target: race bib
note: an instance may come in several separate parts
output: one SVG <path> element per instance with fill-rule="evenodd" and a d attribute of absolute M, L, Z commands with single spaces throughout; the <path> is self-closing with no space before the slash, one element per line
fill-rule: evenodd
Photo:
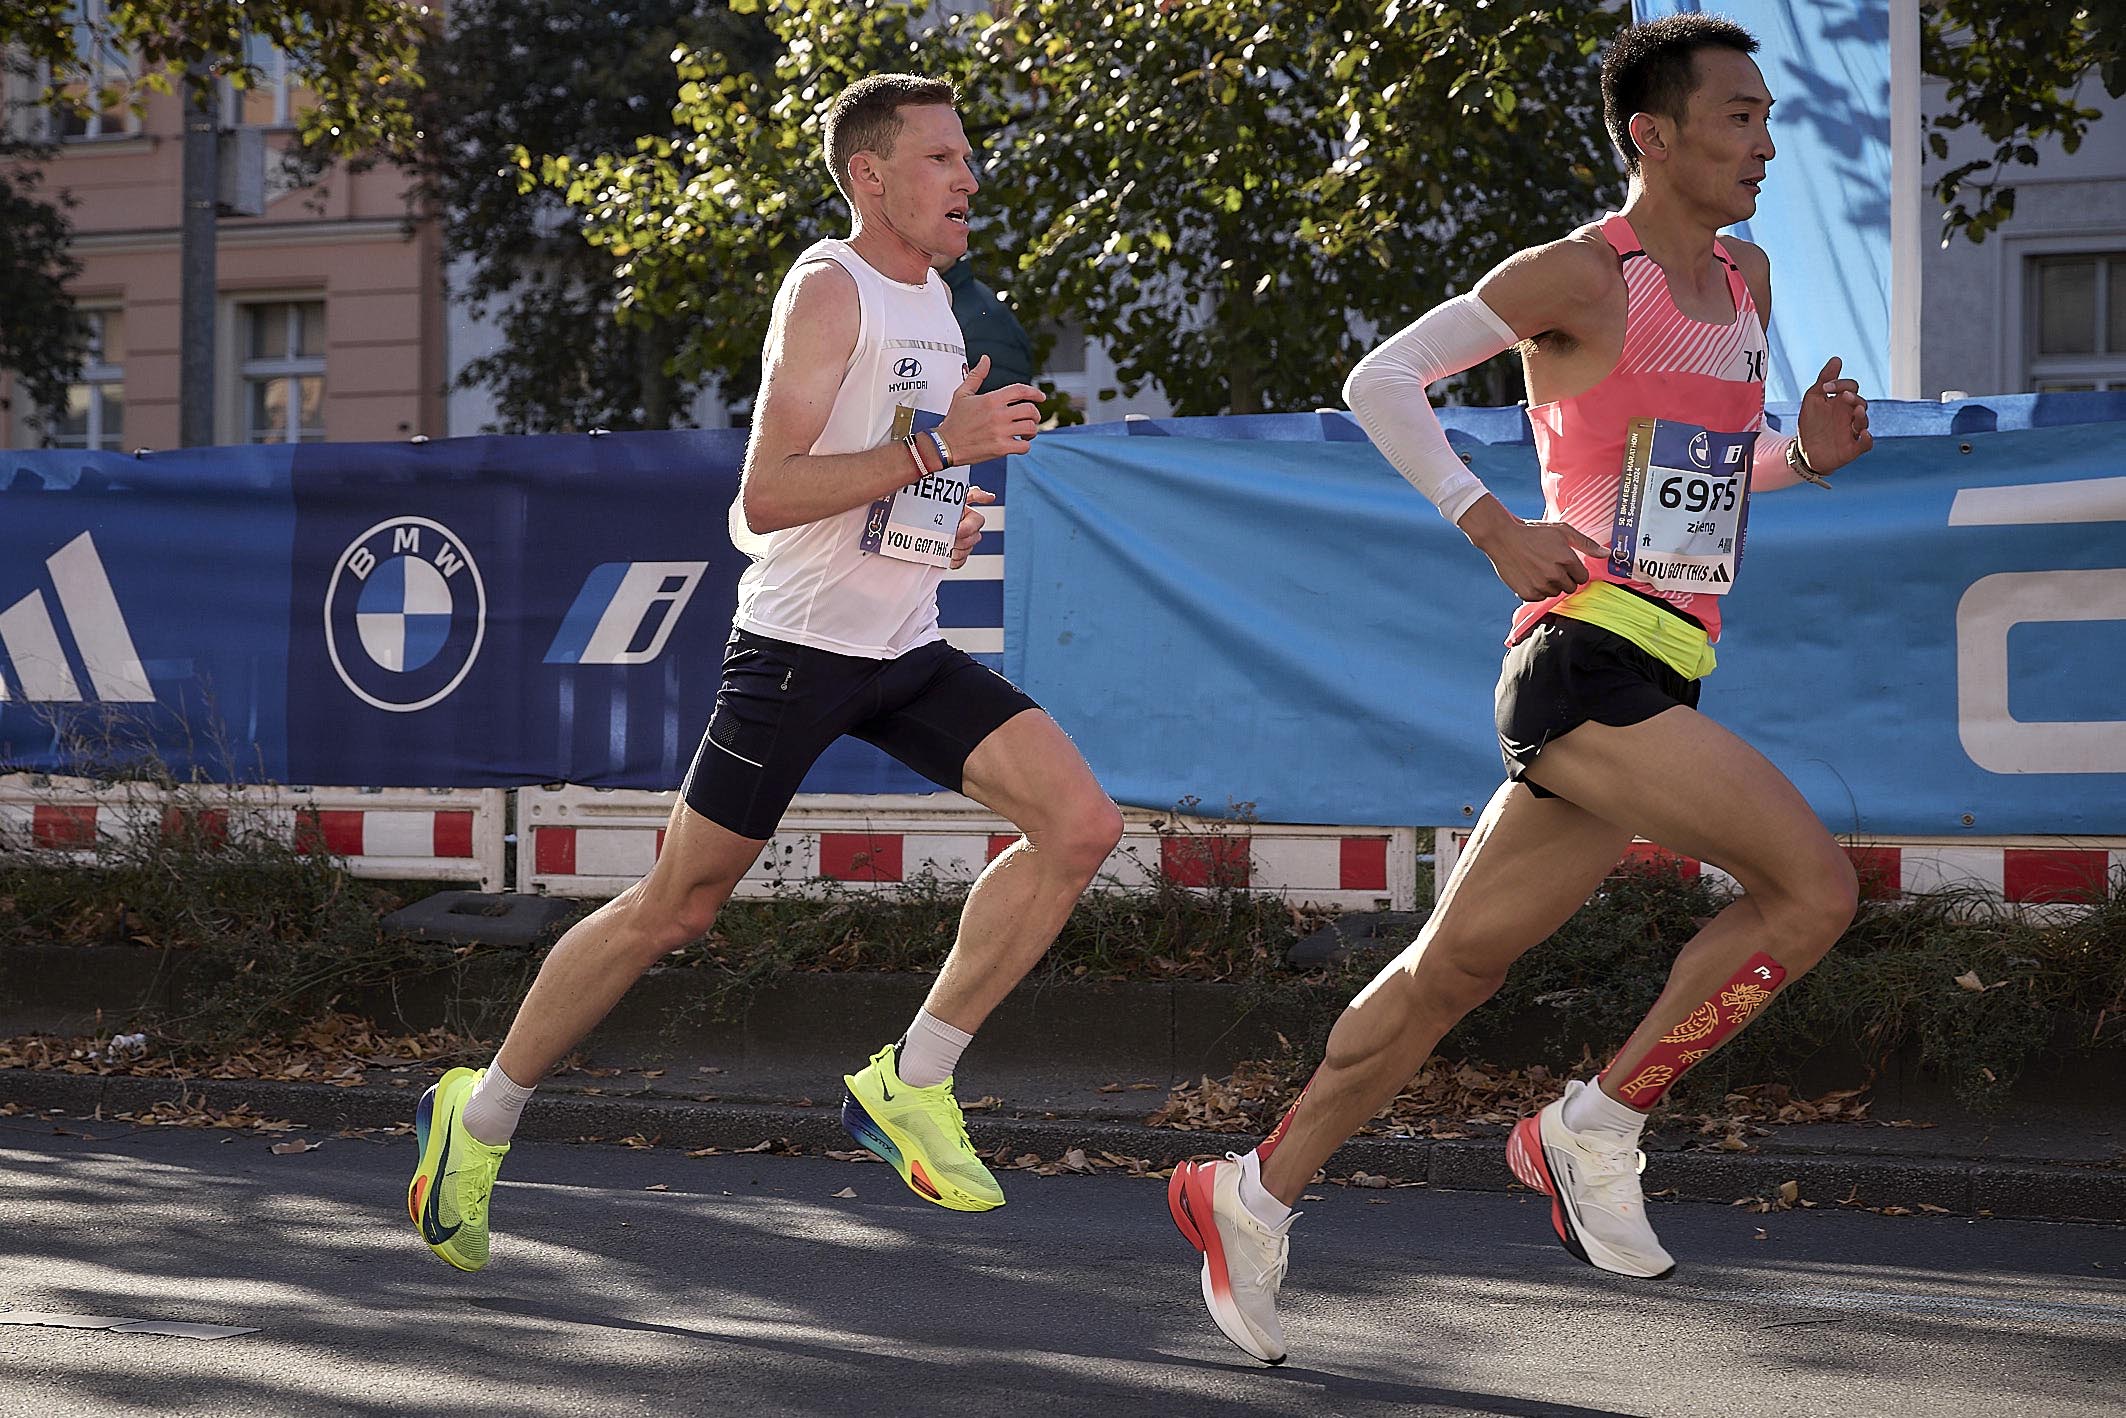
<path fill-rule="evenodd" d="M 969 469 L 958 465 L 927 476 L 875 501 L 868 512 L 859 544 L 861 551 L 940 568 L 948 565 L 969 483 Z M 892 437 L 904 437 L 921 420 L 934 427 L 940 417 L 903 406 L 896 414 Z"/>
<path fill-rule="evenodd" d="M 1616 575 L 1666 591 L 1724 594 L 1732 588 L 1743 552 L 1751 464 L 1757 433 L 1720 433 L 1672 420 L 1634 419 L 1629 427 L 1608 567 Z"/>

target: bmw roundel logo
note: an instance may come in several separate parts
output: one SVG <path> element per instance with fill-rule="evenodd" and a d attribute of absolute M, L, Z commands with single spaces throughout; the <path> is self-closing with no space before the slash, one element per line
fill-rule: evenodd
<path fill-rule="evenodd" d="M 1693 435 L 1689 445 L 1689 455 L 1695 464 L 1701 468 L 1710 469 L 1711 463 L 1709 435 L 1701 429 Z"/>
<path fill-rule="evenodd" d="M 908 379 L 918 376 L 922 371 L 922 364 L 919 359 L 911 357 L 899 359 L 894 367 L 894 373 L 897 378 Z"/>
<path fill-rule="evenodd" d="M 409 515 L 380 522 L 357 537 L 340 556 L 326 589 L 324 616 L 326 644 L 334 668 L 349 690 L 371 706 L 391 712 L 412 712 L 432 706 L 453 692 L 471 669 L 484 639 L 485 591 L 477 566 L 463 542 L 439 522 Z"/>

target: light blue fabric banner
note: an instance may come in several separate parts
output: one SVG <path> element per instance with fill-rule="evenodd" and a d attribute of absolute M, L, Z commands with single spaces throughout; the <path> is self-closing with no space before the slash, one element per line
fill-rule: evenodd
<path fill-rule="evenodd" d="M 1481 556 L 1337 417 L 1304 415 L 1272 430 L 1251 420 L 1242 439 L 1219 437 L 1234 419 L 1132 424 L 1118 436 L 1043 437 L 1013 468 L 1012 552 L 1005 570 L 1006 671 L 1052 711 L 1118 801 L 1164 810 L 1193 797 L 1209 812 L 1247 803 L 1263 821 L 1386 824 L 1466 822 L 1502 780 L 1490 705 L 1513 599 Z M 1878 427 L 1927 436 L 1885 437 L 1828 492 L 1804 486 L 1755 499 L 1748 548 L 1702 708 L 1768 753 L 1836 831 L 1902 835 L 2126 834 L 2126 421 L 2073 424 L 2073 418 L 2126 419 L 2126 395 L 2084 395 L 1879 406 Z M 1540 514 L 1536 461 L 1525 441 L 1482 442 L 1454 433 L 1476 472 L 1520 515 Z M 1450 428 L 1477 422 L 1496 411 L 1441 411 Z M 1512 438 L 1508 421 L 1492 419 L 1485 432 Z"/>
<path fill-rule="evenodd" d="M 1888 0 L 1858 0 L 1837 4 L 1797 4 L 1787 0 L 1724 0 L 1711 9 L 1748 29 L 1762 45 L 1755 58 L 1775 102 L 1770 132 L 1778 154 L 1769 165 L 1756 217 L 1733 228 L 1734 234 L 1763 246 L 1771 257 L 1774 298 L 1767 389 L 1772 400 L 1796 399 L 1831 355 L 1843 357 L 1844 370 L 1870 399 L 1889 393 L 1891 250 L 1890 53 Z M 1702 8 L 1695 0 L 1633 0 L 1633 18 L 1641 22 Z"/>

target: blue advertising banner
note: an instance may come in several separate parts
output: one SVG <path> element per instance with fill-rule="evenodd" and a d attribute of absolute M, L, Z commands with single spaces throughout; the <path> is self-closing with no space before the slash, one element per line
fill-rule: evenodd
<path fill-rule="evenodd" d="M 664 789 L 678 783 L 711 710 L 741 562 L 724 532 L 744 436 L 728 432 L 194 450 L 137 457 L 55 452 L 7 453 L 0 482 L 0 767 L 79 772 L 147 763 L 182 776 L 343 786 L 502 786 L 550 781 Z M 1011 507 L 939 596 L 949 637 L 1014 674 L 1075 736 L 1114 795 L 1140 805 L 1252 803 L 1264 820 L 1399 823 L 1463 821 L 1500 779 L 1488 704 L 1511 599 L 1473 550 L 1386 467 L 1347 416 L 1311 414 L 1118 423 L 1044 437 L 1013 466 Z M 1873 405 L 1879 448 L 1828 493 L 1806 487 L 1759 500 L 1706 708 L 1766 749 L 1836 827 L 1880 833 L 2126 833 L 2126 506 L 2126 393 Z M 1540 507 L 1533 450 L 1520 409 L 1445 409 L 1442 419 L 1479 474 L 1524 515 Z M 932 785 L 853 741 L 834 748 L 804 785 L 812 792 L 914 792 Z M 1002 468 L 987 466 L 975 481 L 1003 492 Z"/>
<path fill-rule="evenodd" d="M 294 519 L 287 449 L 191 450 L 142 458 L 106 453 L 8 453 L 0 483 L 0 768 L 82 771 L 156 763 L 181 776 L 244 781 L 287 780 L 289 549 Z"/>
<path fill-rule="evenodd" d="M 1055 713 L 1118 801 L 1162 809 L 1194 797 L 1210 811 L 1245 803 L 1264 821 L 1390 824 L 1468 821 L 1502 779 L 1490 704 L 1513 599 L 1474 549 L 1333 414 L 1282 423 L 1287 442 L 1200 437 L 1225 420 L 1128 426 L 1146 436 L 1043 438 L 1018 466 L 1006 600 L 1006 672 Z M 1729 628 L 1701 707 L 1767 752 L 1837 831 L 1901 834 L 2126 834 L 2126 549 L 2126 422 L 2072 424 L 2074 418 L 2126 420 L 2126 395 L 2016 397 L 1946 406 L 1875 404 L 1878 447 L 1827 492 L 1806 486 L 1753 500 L 1747 559 L 1724 613 Z M 1502 433 L 1499 423 L 1443 410 L 1452 438 L 1477 473 L 1519 515 L 1541 515 L 1534 451 L 1522 440 L 1483 443 L 1464 430 Z"/>
<path fill-rule="evenodd" d="M 0 492 L 0 770 L 152 769 L 216 779 L 363 786 L 502 786 L 553 781 L 656 789 L 677 786 L 711 713 L 743 559 L 728 542 L 725 513 L 737 490 L 743 431 L 199 450 L 148 455 L 16 453 Z M 993 662 L 1000 648 L 1001 533 L 986 538 L 976 573 L 942 589 L 941 620 Z M 812 792 L 931 792 L 936 786 L 853 739 L 833 747 L 804 784 Z M 999 470 L 984 466 L 976 480 L 1001 493 Z"/>

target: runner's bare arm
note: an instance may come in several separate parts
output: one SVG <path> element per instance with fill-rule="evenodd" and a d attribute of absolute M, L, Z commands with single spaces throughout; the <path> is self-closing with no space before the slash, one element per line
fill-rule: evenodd
<path fill-rule="evenodd" d="M 1810 467 L 1819 474 L 1835 471 L 1872 447 L 1866 402 L 1856 381 L 1840 376 L 1841 361 L 1835 357 L 1825 364 L 1802 404 L 1798 421 L 1803 453 Z M 1773 306 L 1769 255 L 1752 243 L 1731 237 L 1723 239 L 1740 269 L 1768 336 Z M 1793 436 L 1768 434 L 1759 441 L 1751 479 L 1752 491 L 1770 491 L 1795 485 L 1805 480 L 1787 459 L 1786 448 Z"/>
<path fill-rule="evenodd" d="M 859 335 L 859 304 L 854 279 L 834 261 L 809 264 L 778 298 L 763 356 L 763 379 L 743 474 L 742 503 L 748 528 L 760 534 L 817 521 L 869 503 L 917 479 L 917 468 L 906 447 L 893 441 L 856 453 L 816 454 L 809 451 L 826 427 Z M 982 395 L 974 393 L 988 369 L 986 356 L 964 378 L 939 429 L 958 463 L 969 464 L 1024 450 L 1037 430 L 1039 390 L 1017 384 Z M 915 441 L 925 474 L 940 470 L 939 459 L 928 438 Z"/>

